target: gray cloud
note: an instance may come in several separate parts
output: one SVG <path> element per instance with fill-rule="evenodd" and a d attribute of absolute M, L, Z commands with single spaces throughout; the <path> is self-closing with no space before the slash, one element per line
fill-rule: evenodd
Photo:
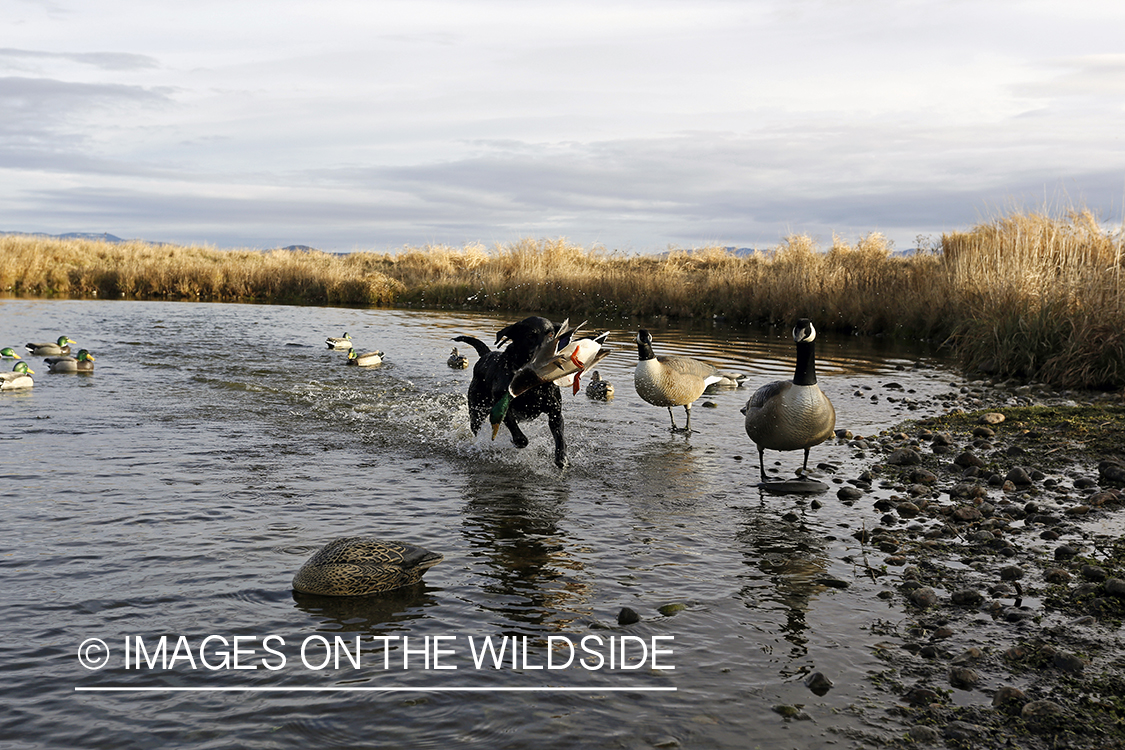
<path fill-rule="evenodd" d="M 146 55 L 116 52 L 63 53 L 9 48 L 0 48 L 0 64 L 22 68 L 24 62 L 56 62 L 61 61 L 74 62 L 109 71 L 126 71 L 150 69 L 160 67 L 157 59 Z"/>

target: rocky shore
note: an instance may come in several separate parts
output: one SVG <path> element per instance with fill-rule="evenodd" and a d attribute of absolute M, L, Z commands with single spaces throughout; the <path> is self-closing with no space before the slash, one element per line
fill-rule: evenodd
<path fill-rule="evenodd" d="M 1036 385 L 978 382 L 959 385 L 922 403 L 911 403 L 908 393 L 897 394 L 911 409 L 942 416 L 920 418 L 873 437 L 837 433 L 869 468 L 856 477 L 837 480 L 836 495 L 844 504 L 867 505 L 882 514 L 877 525 L 855 532 L 863 552 L 853 561 L 882 586 L 879 597 L 899 600 L 909 615 L 902 623 L 885 623 L 886 645 L 877 652 L 887 669 L 871 678 L 890 699 L 890 714 L 906 728 L 905 736 L 874 731 L 864 745 L 1099 749 L 1125 747 L 1125 651 L 1122 626 L 1125 610 L 1125 407 L 1121 394 L 1061 393 Z M 885 394 L 894 393 L 893 384 L 883 384 Z"/>

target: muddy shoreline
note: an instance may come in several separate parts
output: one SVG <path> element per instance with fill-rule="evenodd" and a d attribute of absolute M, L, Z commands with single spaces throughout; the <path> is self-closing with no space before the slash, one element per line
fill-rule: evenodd
<path fill-rule="evenodd" d="M 902 623 L 874 623 L 874 635 L 887 637 L 875 650 L 886 669 L 869 677 L 888 700 L 883 708 L 903 731 L 889 731 L 871 716 L 872 733 L 852 738 L 862 745 L 1045 748 L 1125 748 L 1125 631 L 1125 402 L 1120 394 L 1058 392 L 1044 386 L 978 382 L 955 386 L 918 410 L 942 415 L 921 417 L 871 437 L 837 433 L 870 467 L 858 477 L 838 478 L 832 491 L 843 504 L 874 507 L 882 515 L 877 526 L 854 532 L 863 550 L 851 560 L 881 585 L 878 597 L 900 601 L 908 616 Z"/>

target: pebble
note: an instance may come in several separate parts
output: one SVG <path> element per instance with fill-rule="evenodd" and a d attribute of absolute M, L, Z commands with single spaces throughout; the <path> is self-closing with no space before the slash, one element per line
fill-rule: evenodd
<path fill-rule="evenodd" d="M 910 595 L 911 601 L 917 606 L 923 608 L 927 608 L 938 604 L 938 597 L 935 591 L 929 587 L 923 587 L 913 591 Z"/>
<path fill-rule="evenodd" d="M 1125 580 L 1118 578 L 1109 578 L 1104 585 L 1104 589 L 1107 594 L 1118 597 L 1125 597 Z"/>
<path fill-rule="evenodd" d="M 1021 704 L 1021 707 L 1026 698 L 1025 694 L 1020 689 L 1010 686 L 1004 686 L 999 689 L 993 697 L 992 704 L 994 707 L 998 707 L 1015 704 Z"/>
<path fill-rule="evenodd" d="M 844 502 L 854 502 L 863 496 L 863 491 L 853 487 L 841 487 L 837 493 L 837 497 Z"/>
<path fill-rule="evenodd" d="M 998 412 L 991 412 L 983 415 L 980 419 L 982 424 L 993 425 L 1002 424 L 1005 420 L 1005 415 Z"/>
<path fill-rule="evenodd" d="M 964 451 L 955 458 L 954 462 L 957 466 L 966 467 L 981 467 L 985 465 L 985 462 L 979 457 L 970 451 Z"/>
<path fill-rule="evenodd" d="M 686 605 L 682 603 L 670 603 L 662 606 L 657 610 L 661 615 L 668 616 L 672 616 L 686 609 Z"/>
<path fill-rule="evenodd" d="M 640 615 L 634 610 L 628 607 L 623 607 L 618 614 L 617 620 L 619 625 L 627 625 L 634 624 L 640 621 L 641 619 Z"/>
<path fill-rule="evenodd" d="M 980 675 L 974 670 L 967 667 L 955 667 L 950 670 L 949 677 L 950 684 L 954 687 L 962 689 L 971 689 L 980 683 Z"/>
<path fill-rule="evenodd" d="M 1052 663 L 1058 670 L 1078 674 L 1082 673 L 1086 665 L 1086 661 L 1078 655 L 1060 651 L 1053 654 Z"/>
<path fill-rule="evenodd" d="M 1053 717 L 1062 715 L 1064 711 L 1061 705 L 1047 700 L 1039 700 L 1030 702 L 1024 705 L 1021 711 L 1021 717 L 1025 719 L 1036 719 Z"/>
<path fill-rule="evenodd" d="M 1054 584 L 1060 584 L 1065 583 L 1071 580 L 1071 574 L 1066 570 L 1062 568 L 1050 568 L 1044 571 L 1045 580 L 1049 583 Z"/>
<path fill-rule="evenodd" d="M 975 589 L 965 588 L 953 592 L 951 598 L 952 604 L 963 606 L 976 606 L 982 603 L 984 599 L 983 594 Z"/>
<path fill-rule="evenodd" d="M 888 464 L 895 465 L 916 465 L 921 463 L 921 455 L 916 451 L 909 448 L 899 448 L 892 452 L 886 460 Z"/>
<path fill-rule="evenodd" d="M 969 740 L 977 738 L 983 735 L 985 731 L 981 726 L 961 721 L 952 721 L 945 729 L 943 733 L 947 739 L 960 740 Z"/>
<path fill-rule="evenodd" d="M 923 468 L 918 468 L 911 472 L 910 477 L 910 481 L 917 484 L 931 485 L 936 483 L 938 478 L 933 472 Z"/>
<path fill-rule="evenodd" d="M 820 672 L 814 672 L 807 677 L 804 684 L 810 691 L 819 696 L 825 695 L 834 684 L 830 679 Z"/>
<path fill-rule="evenodd" d="M 1023 569 L 1018 566 L 1008 566 L 1000 570 L 1000 578 L 1004 581 L 1014 581 L 1023 578 L 1024 574 Z"/>
<path fill-rule="evenodd" d="M 908 735 L 913 742 L 921 744 L 936 744 L 940 738 L 940 734 L 935 728 L 925 725 L 913 725 L 908 731 Z"/>
<path fill-rule="evenodd" d="M 1088 564 L 1083 566 L 1079 569 L 1081 574 L 1087 581 L 1100 582 L 1105 581 L 1108 577 L 1108 572 L 1102 567 Z"/>
<path fill-rule="evenodd" d="M 1009 470 L 1004 478 L 1005 482 L 1011 482 L 1015 485 L 1020 486 L 1028 486 L 1033 484 L 1030 474 L 1027 470 L 1021 467 L 1014 467 Z"/>
<path fill-rule="evenodd" d="M 1070 545 L 1063 545 L 1055 549 L 1054 554 L 1054 558 L 1057 560 L 1066 560 L 1077 556 L 1078 550 L 1074 547 Z"/>

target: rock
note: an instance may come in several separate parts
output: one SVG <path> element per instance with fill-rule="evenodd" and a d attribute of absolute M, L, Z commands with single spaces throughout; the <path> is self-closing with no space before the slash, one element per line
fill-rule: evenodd
<path fill-rule="evenodd" d="M 908 448 L 899 448 L 892 452 L 886 461 L 888 464 L 905 466 L 910 465 L 916 465 L 921 463 L 921 457 L 918 452 Z"/>
<path fill-rule="evenodd" d="M 1048 700 L 1039 700 L 1030 702 L 1024 705 L 1020 713 L 1022 718 L 1026 720 L 1033 720 L 1061 716 L 1064 712 L 1063 706 Z"/>
<path fill-rule="evenodd" d="M 815 580 L 816 583 L 830 588 L 844 589 L 849 587 L 849 582 L 845 580 L 826 574 L 819 577 Z"/>
<path fill-rule="evenodd" d="M 959 741 L 970 740 L 981 737 L 986 731 L 981 726 L 961 721 L 952 721 L 946 727 L 943 733 L 946 738 Z"/>
<path fill-rule="evenodd" d="M 982 593 L 974 589 L 965 588 L 954 591 L 951 596 L 951 600 L 953 604 L 961 606 L 976 606 L 983 603 L 984 597 Z"/>
<path fill-rule="evenodd" d="M 910 481 L 919 484 L 928 485 L 932 485 L 936 483 L 938 478 L 933 472 L 923 468 L 918 468 L 911 472 L 910 477 Z"/>
<path fill-rule="evenodd" d="M 979 438 L 990 438 L 995 436 L 995 431 L 987 427 L 980 426 L 976 428 L 972 431 L 972 435 Z"/>
<path fill-rule="evenodd" d="M 1118 578 L 1109 578 L 1104 585 L 1104 589 L 1107 594 L 1118 597 L 1125 597 L 1125 580 Z"/>
<path fill-rule="evenodd" d="M 959 666 L 971 663 L 980 660 L 984 653 L 978 647 L 970 647 L 953 659 L 951 663 L 955 666 Z"/>
<path fill-rule="evenodd" d="M 923 706 L 938 702 L 940 700 L 940 696 L 935 690 L 920 686 L 915 686 L 906 692 L 902 698 L 912 706 Z"/>
<path fill-rule="evenodd" d="M 1077 674 L 1082 674 L 1086 665 L 1086 661 L 1077 655 L 1061 651 L 1057 651 L 1051 660 L 1054 667 L 1062 671 Z"/>
<path fill-rule="evenodd" d="M 1000 570 L 1000 577 L 1002 581 L 1015 581 L 1023 578 L 1024 574 L 1023 569 L 1018 566 L 1008 566 Z"/>
<path fill-rule="evenodd" d="M 1086 564 L 1080 568 L 1080 573 L 1086 580 L 1094 582 L 1101 582 L 1106 580 L 1108 576 L 1106 569 L 1099 566 Z"/>
<path fill-rule="evenodd" d="M 982 514 L 977 508 L 970 506 L 960 506 L 953 510 L 952 517 L 956 520 L 962 522 L 968 522 L 977 521 L 982 518 Z"/>
<path fill-rule="evenodd" d="M 921 510 L 913 502 L 905 501 L 898 504 L 896 511 L 902 518 L 914 518 L 918 516 Z"/>
<path fill-rule="evenodd" d="M 1015 485 L 1020 486 L 1028 486 L 1034 484 L 1028 471 L 1021 467 L 1014 467 L 1009 470 L 1004 478 L 1006 482 L 1011 482 Z"/>
<path fill-rule="evenodd" d="M 965 451 L 957 456 L 953 463 L 959 466 L 967 468 L 970 467 L 981 467 L 985 465 L 983 460 L 970 451 Z"/>
<path fill-rule="evenodd" d="M 661 615 L 668 616 L 672 616 L 686 609 L 686 605 L 682 603 L 670 603 L 662 606 L 657 610 Z"/>
<path fill-rule="evenodd" d="M 830 679 L 820 672 L 814 672 L 807 677 L 804 684 L 810 691 L 819 696 L 825 695 L 834 684 Z"/>
<path fill-rule="evenodd" d="M 974 670 L 967 667 L 953 667 L 949 673 L 949 681 L 952 686 L 961 689 L 971 689 L 980 683 L 980 675 Z"/>
<path fill-rule="evenodd" d="M 981 416 L 980 421 L 982 424 L 993 425 L 1002 424 L 1005 420 L 1005 415 L 997 412 L 990 412 Z"/>
<path fill-rule="evenodd" d="M 1125 466 L 1121 462 L 1110 460 L 1104 460 L 1098 463 L 1099 475 L 1103 481 L 1119 484 L 1125 484 Z"/>
<path fill-rule="evenodd" d="M 1054 554 L 1054 558 L 1057 560 L 1065 560 L 1074 558 L 1078 554 L 1079 550 L 1072 546 L 1065 544 L 1055 549 Z"/>
<path fill-rule="evenodd" d="M 911 740 L 916 743 L 923 744 L 936 744 L 940 738 L 940 734 L 935 728 L 925 725 L 915 725 L 910 727 L 907 733 Z"/>
<path fill-rule="evenodd" d="M 910 595 L 910 600 L 917 606 L 923 608 L 928 608 L 938 603 L 938 597 L 935 591 L 929 587 L 923 587 L 913 591 Z"/>
<path fill-rule="evenodd" d="M 1017 688 L 1010 686 L 1004 686 L 999 689 L 993 697 L 992 704 L 994 707 L 1012 709 L 1021 708 L 1026 700 L 1025 694 Z"/>
<path fill-rule="evenodd" d="M 639 622 L 641 619 L 640 615 L 634 610 L 628 607 L 623 607 L 619 612 L 617 620 L 619 625 L 630 625 Z"/>
<path fill-rule="evenodd" d="M 1062 568 L 1050 568 L 1044 571 L 1045 580 L 1049 583 L 1054 584 L 1060 584 L 1068 582 L 1071 578 L 1071 574 L 1066 570 Z"/>
<path fill-rule="evenodd" d="M 844 502 L 854 502 L 863 496 L 864 492 L 854 487 L 841 487 L 837 493 L 837 497 Z"/>

